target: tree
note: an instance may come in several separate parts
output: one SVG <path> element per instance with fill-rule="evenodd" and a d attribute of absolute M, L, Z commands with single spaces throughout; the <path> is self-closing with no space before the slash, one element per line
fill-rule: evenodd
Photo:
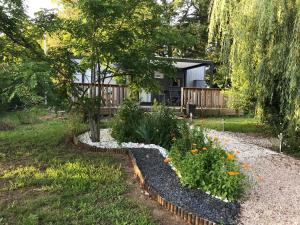
<path fill-rule="evenodd" d="M 165 23 L 169 25 L 176 34 L 177 32 L 177 36 L 173 36 L 174 38 L 173 42 L 170 43 L 170 46 L 167 46 L 167 51 L 165 55 L 171 56 L 192 57 L 192 58 L 199 57 L 207 57 L 206 50 L 207 43 L 208 37 L 208 24 L 210 0 L 181 0 L 169 1 L 163 0 L 161 4 L 164 10 L 163 16 Z"/>
<path fill-rule="evenodd" d="M 234 106 L 256 110 L 256 114 L 260 116 L 263 121 L 267 121 L 277 128 L 280 132 L 284 131 L 286 135 L 294 138 L 299 137 L 300 127 L 300 94 L 299 90 L 300 78 L 300 0 L 253 0 L 249 1 L 243 0 L 214 0 L 211 13 L 209 41 L 210 45 L 215 49 L 220 49 L 220 59 L 226 65 L 232 81 L 232 94 L 236 100 Z"/>
<path fill-rule="evenodd" d="M 101 87 L 105 79 L 113 77 L 121 82 L 126 82 L 129 86 L 132 93 L 136 93 L 140 88 L 151 89 L 157 88 L 157 84 L 154 78 L 154 71 L 159 70 L 172 70 L 170 63 L 158 61 L 155 56 L 162 42 L 168 43 L 169 34 L 167 28 L 162 22 L 161 17 L 162 13 L 161 8 L 155 1 L 143 0 L 127 1 L 115 0 L 108 2 L 100 0 L 83 0 L 77 1 L 73 0 L 71 1 L 61 1 L 64 10 L 59 14 L 63 24 L 59 32 L 63 35 L 63 40 L 61 44 L 67 51 L 72 52 L 74 56 L 81 57 L 82 59 L 81 67 L 83 71 L 88 68 L 91 68 L 90 99 L 82 98 L 78 103 L 87 110 L 91 131 L 91 137 L 92 141 L 99 141 L 99 114 L 100 108 L 103 103 L 102 92 L 96 93 L 96 86 Z M 74 14 L 71 12 L 77 12 L 76 16 L 67 14 Z"/>

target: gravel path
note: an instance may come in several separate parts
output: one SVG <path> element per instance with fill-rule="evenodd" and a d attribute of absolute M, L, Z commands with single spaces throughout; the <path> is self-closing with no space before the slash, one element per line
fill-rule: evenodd
<path fill-rule="evenodd" d="M 241 204 L 241 213 L 238 224 L 245 225 L 271 225 L 275 224 L 290 225 L 300 225 L 300 161 L 291 157 L 281 154 L 276 153 L 268 149 L 249 143 L 250 138 L 245 135 L 237 135 L 227 132 L 219 132 L 210 130 L 212 131 L 208 131 L 208 135 L 213 138 L 217 137 L 224 148 L 238 152 L 237 157 L 240 161 L 249 164 L 250 169 L 247 172 L 255 183 L 252 188 L 246 201 Z"/>

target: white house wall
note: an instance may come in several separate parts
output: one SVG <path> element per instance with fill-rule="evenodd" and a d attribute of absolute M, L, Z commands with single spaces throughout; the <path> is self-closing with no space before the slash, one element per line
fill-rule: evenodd
<path fill-rule="evenodd" d="M 82 78 L 82 74 L 80 73 L 76 73 L 74 77 L 74 83 L 84 83 L 88 84 L 91 83 L 91 69 L 90 69 L 86 70 L 86 71 L 84 75 L 84 81 Z M 104 84 L 117 84 L 116 80 L 110 78 L 106 78 L 104 81 Z M 75 62 L 79 64 L 81 60 L 82 59 L 74 59 Z M 109 74 L 106 75 L 110 76 Z M 106 68 L 101 68 L 104 69 Z"/>
<path fill-rule="evenodd" d="M 147 92 L 143 90 L 140 92 L 140 102 L 150 103 L 151 101 L 151 93 Z"/>
<path fill-rule="evenodd" d="M 194 68 L 194 69 L 187 70 L 186 81 L 186 87 L 193 87 L 193 84 L 194 80 L 205 80 L 205 71 L 206 67 L 203 66 L 203 67 Z"/>

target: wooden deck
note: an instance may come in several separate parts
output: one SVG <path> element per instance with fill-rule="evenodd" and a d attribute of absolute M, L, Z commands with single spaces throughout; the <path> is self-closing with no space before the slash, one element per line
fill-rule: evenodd
<path fill-rule="evenodd" d="M 169 106 L 174 109 L 176 113 L 181 114 L 185 111 L 186 104 L 196 104 L 196 113 L 202 116 L 208 116 L 231 115 L 239 115 L 242 113 L 227 107 L 227 100 L 221 89 L 211 88 L 195 88 L 181 87 L 181 106 Z M 103 99 L 103 103 L 101 109 L 100 114 L 105 115 L 111 115 L 115 114 L 118 108 L 122 103 L 129 95 L 129 91 L 127 87 L 122 85 L 108 85 L 107 84 L 100 86 L 96 85 L 96 95 L 98 95 L 101 90 L 101 95 Z M 80 91 L 85 94 L 86 97 L 90 97 L 89 94 L 90 94 L 89 90 L 92 86 L 89 84 L 77 84 Z M 150 106 L 140 106 L 143 108 L 150 111 L 152 107 Z M 76 98 L 73 99 L 76 101 Z"/>

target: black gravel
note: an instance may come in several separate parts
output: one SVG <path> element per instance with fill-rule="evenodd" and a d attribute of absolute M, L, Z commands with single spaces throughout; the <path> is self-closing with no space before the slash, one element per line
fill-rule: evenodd
<path fill-rule="evenodd" d="M 235 224 L 235 219 L 240 210 L 239 205 L 234 203 L 227 203 L 213 197 L 200 190 L 188 188 L 182 186 L 179 179 L 176 174 L 171 168 L 171 167 L 163 162 L 164 159 L 157 149 L 130 149 L 136 159 L 137 164 L 143 175 L 148 185 L 155 190 L 165 199 L 169 202 L 178 206 L 205 219 L 209 220 L 216 223 L 225 224 Z"/>

